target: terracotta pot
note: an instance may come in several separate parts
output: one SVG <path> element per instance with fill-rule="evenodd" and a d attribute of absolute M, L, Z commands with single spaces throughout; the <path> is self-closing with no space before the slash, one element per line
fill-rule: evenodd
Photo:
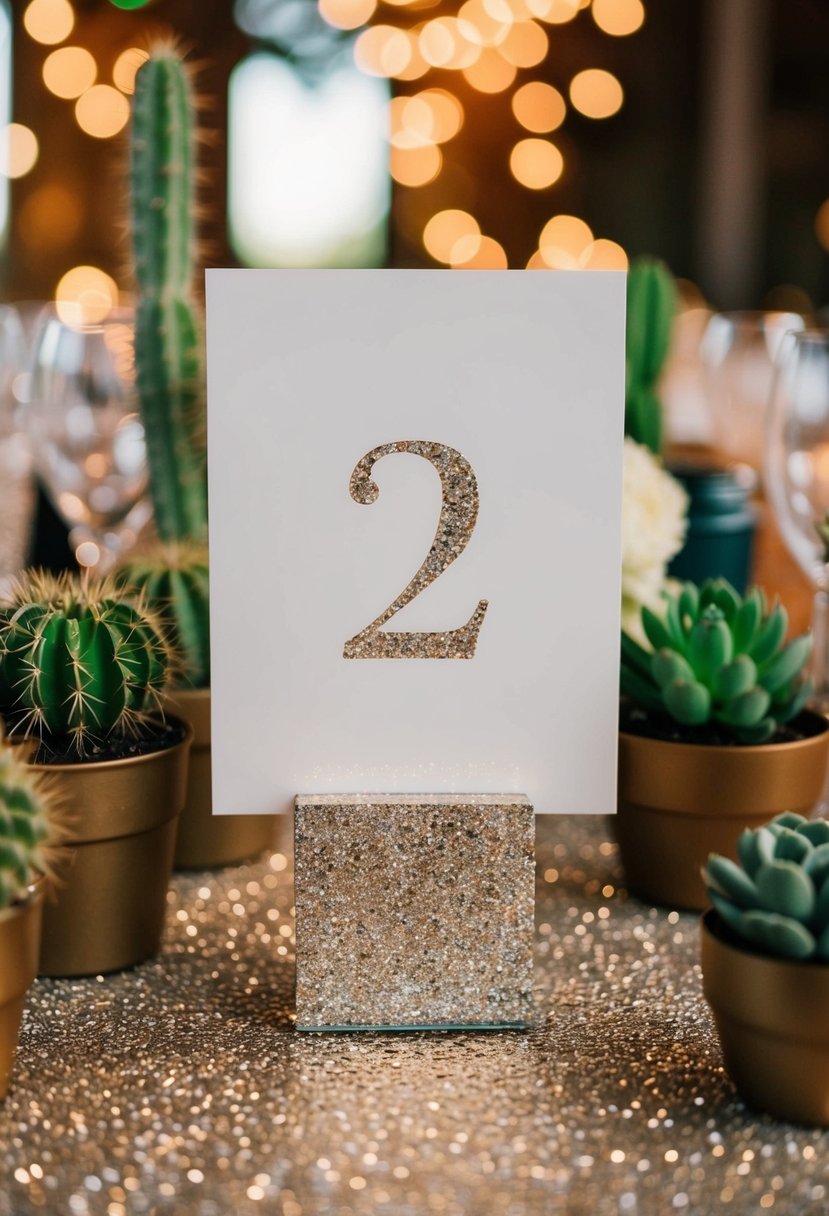
<path fill-rule="evenodd" d="M 800 720 L 816 733 L 796 742 L 746 746 L 721 747 L 656 740 L 621 732 L 619 755 L 619 799 L 615 827 L 629 889 L 646 900 L 672 907 L 702 910 L 709 904 L 699 870 L 712 851 L 735 859 L 737 838 L 745 827 L 756 828 L 786 810 L 808 814 L 820 799 L 829 760 L 829 723 L 821 716 L 806 710 Z"/>
<path fill-rule="evenodd" d="M 0 1101 L 4 1098 L 8 1090 L 9 1077 L 17 1044 L 19 1029 L 27 992 L 36 976 L 40 943 L 43 902 L 45 882 L 41 878 L 30 887 L 27 899 L 0 911 Z"/>
<path fill-rule="evenodd" d="M 238 863 L 273 847 L 276 816 L 243 814 L 212 815 L 210 690 L 189 690 L 181 689 L 167 699 L 171 711 L 189 723 L 194 731 L 194 740 L 191 752 L 187 799 L 179 822 L 174 864 L 176 869 L 211 869 Z"/>
<path fill-rule="evenodd" d="M 829 1126 L 829 964 L 778 959 L 745 949 L 723 930 L 722 921 L 712 909 L 702 920 L 702 963 L 704 992 L 714 1014 L 727 1071 L 746 1102 L 777 1117 L 813 1125 Z"/>
<path fill-rule="evenodd" d="M 165 919 L 167 891 L 171 875 L 177 818 L 185 799 L 188 754 L 192 737 L 190 726 L 180 723 L 185 733 L 181 743 L 140 756 L 110 761 L 35 766 L 49 781 L 68 824 L 63 841 L 72 853 L 70 864 L 60 873 L 55 896 L 45 901 L 39 974 L 51 976 L 78 976 L 120 970 L 146 960 L 158 951 Z"/>

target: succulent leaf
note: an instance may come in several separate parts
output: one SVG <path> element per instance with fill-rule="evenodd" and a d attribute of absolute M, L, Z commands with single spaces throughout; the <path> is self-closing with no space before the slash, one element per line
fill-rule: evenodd
<path fill-rule="evenodd" d="M 703 684 L 695 681 L 676 680 L 661 690 L 664 703 L 670 714 L 679 722 L 690 726 L 702 724 L 709 719 L 711 700 L 709 691 Z"/>
<path fill-rule="evenodd" d="M 781 914 L 758 911 L 749 911 L 742 914 L 741 930 L 747 939 L 779 957 L 797 959 L 806 959 L 814 955 L 816 947 L 815 938 L 808 928 L 795 919 Z"/>
<path fill-rule="evenodd" d="M 788 625 L 788 618 L 785 608 L 781 605 L 776 605 L 770 614 L 762 624 L 752 645 L 749 652 L 759 667 L 771 659 L 779 650 L 785 638 Z"/>
<path fill-rule="evenodd" d="M 712 693 L 716 700 L 730 701 L 748 692 L 755 686 L 757 678 L 757 670 L 756 665 L 750 657 L 744 654 L 738 656 L 730 663 L 720 668 L 712 677 Z"/>
<path fill-rule="evenodd" d="M 754 883 L 742 869 L 730 859 L 715 855 L 710 858 L 704 874 L 711 888 L 741 908 L 747 909 L 758 906 L 758 892 Z"/>
<path fill-rule="evenodd" d="M 713 606 L 704 610 L 703 615 L 691 631 L 689 639 L 689 658 L 697 676 L 706 681 L 712 681 L 723 666 L 731 662 L 733 655 L 733 644 L 730 630 L 719 609 Z"/>
<path fill-rule="evenodd" d="M 749 878 L 753 878 L 761 865 L 774 859 L 775 853 L 776 835 L 766 828 L 761 828 L 756 830 L 744 829 L 737 841 L 737 849 L 740 862 Z"/>
<path fill-rule="evenodd" d="M 761 866 L 754 879 L 761 907 L 779 914 L 806 921 L 813 915 L 816 903 L 816 894 L 814 885 L 801 866 L 792 861 L 776 859 Z"/>
<path fill-rule="evenodd" d="M 690 666 L 683 656 L 672 650 L 664 649 L 653 654 L 651 664 L 651 676 L 661 690 L 674 681 L 694 682 L 695 676 Z"/>
<path fill-rule="evenodd" d="M 662 619 L 648 607 L 644 605 L 641 615 L 642 625 L 647 639 L 655 650 L 666 648 L 674 648 L 676 644 Z"/>

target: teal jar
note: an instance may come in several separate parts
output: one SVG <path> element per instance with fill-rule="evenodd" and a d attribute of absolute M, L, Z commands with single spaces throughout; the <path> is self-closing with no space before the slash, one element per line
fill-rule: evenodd
<path fill-rule="evenodd" d="M 751 486 L 729 469 L 678 464 L 670 467 L 670 471 L 684 487 L 689 496 L 688 530 L 685 545 L 668 566 L 670 577 L 699 583 L 708 578 L 724 577 L 742 594 L 746 591 L 750 578 L 756 520 L 756 513 L 751 501 Z"/>

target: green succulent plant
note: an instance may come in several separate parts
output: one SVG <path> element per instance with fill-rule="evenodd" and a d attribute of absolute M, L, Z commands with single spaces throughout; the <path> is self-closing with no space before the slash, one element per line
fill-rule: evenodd
<path fill-rule="evenodd" d="M 50 852 L 53 819 L 50 800 L 39 777 L 15 755 L 10 747 L 0 743 L 0 909 L 6 908 L 25 895 L 26 889 L 38 873 L 49 873 L 51 869 Z"/>
<path fill-rule="evenodd" d="M 808 819 L 793 813 L 784 813 L 757 830 L 745 829 L 738 840 L 739 864 L 714 853 L 701 871 L 713 905 L 726 925 L 744 941 L 780 958 L 829 961 L 829 821 Z"/>
<path fill-rule="evenodd" d="M 110 584 L 65 575 L 58 578 L 36 571 L 22 577 L 0 609 L 0 710 L 12 736 L 39 736 L 64 741 L 81 756 L 104 739 L 136 733 L 159 707 L 171 670 L 171 652 L 162 623 L 140 598 L 127 597 Z"/>
<path fill-rule="evenodd" d="M 137 590 L 168 627 L 170 640 L 181 660 L 183 680 L 195 688 L 206 688 L 210 682 L 208 558 L 206 548 L 185 544 L 155 546 L 127 556 L 114 575 L 119 587 Z"/>
<path fill-rule="evenodd" d="M 631 261 L 627 282 L 625 433 L 658 455 L 662 446 L 662 406 L 656 389 L 669 350 L 677 297 L 676 288 L 673 277 L 665 264 L 655 258 L 641 257 Z"/>
<path fill-rule="evenodd" d="M 130 142 L 130 220 L 137 291 L 135 353 L 137 392 L 146 434 L 150 486 L 156 529 L 162 541 L 206 540 L 207 509 L 202 316 L 194 296 L 195 256 L 196 177 L 194 120 L 195 104 L 190 79 L 179 52 L 173 45 L 156 45 L 136 75 Z"/>
<path fill-rule="evenodd" d="M 780 726 L 794 719 L 804 707 L 813 687 L 802 673 L 811 651 L 811 637 L 807 634 L 785 643 L 789 618 L 779 603 L 769 611 L 763 591 L 753 587 L 743 599 L 727 581 L 718 578 L 698 586 L 687 582 L 676 591 L 666 591 L 664 618 L 645 607 L 640 615 L 644 632 L 653 649 L 649 651 L 624 632 L 622 638 L 621 691 L 640 706 L 691 728 L 715 722 L 739 743 L 756 744 L 770 740 Z"/>

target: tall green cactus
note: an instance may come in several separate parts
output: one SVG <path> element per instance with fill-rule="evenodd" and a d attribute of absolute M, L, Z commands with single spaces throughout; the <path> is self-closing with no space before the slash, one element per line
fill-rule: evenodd
<path fill-rule="evenodd" d="M 131 224 L 137 293 L 135 349 L 137 390 L 146 434 L 151 491 L 157 531 L 162 540 L 205 539 L 207 524 L 206 467 L 201 316 L 193 295 L 195 232 L 194 102 L 188 74 L 177 51 L 168 45 L 155 48 L 136 75 L 130 150 Z"/>
<path fill-rule="evenodd" d="M 642 257 L 631 262 L 627 282 L 626 374 L 625 433 L 659 455 L 662 444 L 662 406 L 657 391 L 657 385 L 669 348 L 677 294 L 673 277 L 664 263 L 656 259 Z"/>
<path fill-rule="evenodd" d="M 168 627 L 171 641 L 181 660 L 182 674 L 188 685 L 197 688 L 208 687 L 210 678 L 209 628 L 209 590 L 207 552 L 205 548 L 192 545 L 176 544 L 155 546 L 129 554 L 124 558 L 115 574 L 118 586 L 139 591 Z"/>
<path fill-rule="evenodd" d="M 37 874 L 50 872 L 50 842 L 54 834 L 51 802 L 48 790 L 36 772 L 17 758 L 8 746 L 0 744 L 0 911 L 21 898 Z"/>
<path fill-rule="evenodd" d="M 161 705 L 170 672 L 171 652 L 162 624 L 140 599 L 119 594 L 112 583 L 86 581 L 67 575 L 57 578 L 36 571 L 20 579 L 8 600 L 0 606 L 0 709 L 12 735 L 45 736 L 84 755 L 104 739 L 135 733 Z"/>

